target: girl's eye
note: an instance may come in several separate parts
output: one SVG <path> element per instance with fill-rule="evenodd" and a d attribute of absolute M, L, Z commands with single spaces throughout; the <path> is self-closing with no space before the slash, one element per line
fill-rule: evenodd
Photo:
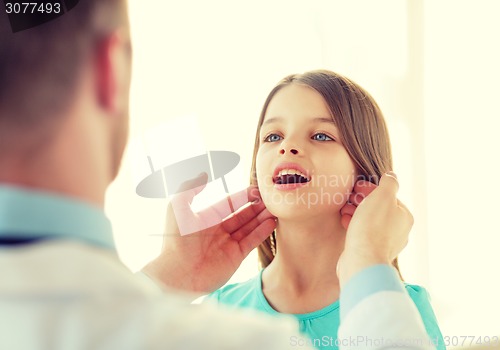
<path fill-rule="evenodd" d="M 327 135 L 323 133 L 318 133 L 312 136 L 313 140 L 320 141 L 334 141 L 333 138 L 332 138 Z"/>
<path fill-rule="evenodd" d="M 271 134 L 267 136 L 264 141 L 269 142 L 276 142 L 280 140 L 281 138 L 282 137 L 277 134 Z"/>

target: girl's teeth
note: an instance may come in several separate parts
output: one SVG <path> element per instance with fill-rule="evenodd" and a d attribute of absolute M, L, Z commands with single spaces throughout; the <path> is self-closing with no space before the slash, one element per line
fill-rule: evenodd
<path fill-rule="evenodd" d="M 305 177 L 307 177 L 299 171 L 291 169 L 283 169 L 285 170 L 281 170 L 279 173 L 280 176 L 287 175 L 299 175 Z"/>

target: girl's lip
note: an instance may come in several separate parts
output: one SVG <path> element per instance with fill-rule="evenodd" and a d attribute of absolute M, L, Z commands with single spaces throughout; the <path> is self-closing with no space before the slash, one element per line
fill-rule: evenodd
<path fill-rule="evenodd" d="M 300 171 L 302 174 L 306 175 L 309 180 L 311 178 L 309 172 L 303 168 L 303 167 L 296 163 L 288 162 L 283 162 L 278 165 L 275 169 L 273 173 L 273 177 L 271 178 L 275 179 L 278 175 L 281 170 L 288 169 L 292 169 Z"/>
<path fill-rule="evenodd" d="M 274 188 L 278 190 L 285 191 L 294 190 L 308 185 L 309 183 L 310 182 L 306 182 L 304 183 L 299 183 L 281 184 L 274 184 Z"/>

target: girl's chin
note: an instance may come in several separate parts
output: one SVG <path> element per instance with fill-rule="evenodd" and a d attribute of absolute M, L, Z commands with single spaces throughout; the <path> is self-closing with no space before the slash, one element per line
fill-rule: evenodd
<path fill-rule="evenodd" d="M 262 198 L 267 208 L 273 215 L 277 216 L 298 217 L 313 215 L 314 216 L 323 213 L 327 215 L 337 212 L 344 206 L 348 199 L 349 195 L 339 191 L 325 192 L 322 193 L 310 192 L 303 193 L 291 192 L 286 193 L 266 192 L 261 191 Z"/>
<path fill-rule="evenodd" d="M 260 194 L 266 206 L 284 206 L 292 208 L 309 209 L 309 208 L 326 207 L 342 207 L 347 201 L 352 191 L 351 188 L 338 187 L 312 188 L 308 186 L 300 186 L 304 184 L 293 184 L 294 188 L 290 188 L 287 190 L 281 190 L 277 184 L 274 187 L 264 186 L 259 187 Z M 288 187 L 293 185 L 284 185 Z"/>
<path fill-rule="evenodd" d="M 339 206 L 335 205 L 317 205 L 317 204 L 313 206 L 309 205 L 296 205 L 285 204 L 281 205 L 266 205 L 266 207 L 270 212 L 274 216 L 281 220 L 294 221 L 301 221 L 306 220 L 310 218 L 318 219 L 322 217 L 331 217 L 335 215 L 335 214 L 339 215 L 342 205 Z"/>

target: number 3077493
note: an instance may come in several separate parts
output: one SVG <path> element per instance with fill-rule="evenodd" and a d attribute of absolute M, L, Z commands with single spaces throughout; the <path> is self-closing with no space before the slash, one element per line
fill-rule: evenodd
<path fill-rule="evenodd" d="M 5 3 L 6 14 L 21 14 L 32 13 L 30 14 L 39 13 L 49 13 L 47 14 L 53 13 L 57 14 L 61 13 L 61 4 L 56 2 L 41 2 L 35 3 L 25 2 L 19 3 L 21 2 L 16 2 L 12 3 L 8 2 L 9 3 Z"/>

